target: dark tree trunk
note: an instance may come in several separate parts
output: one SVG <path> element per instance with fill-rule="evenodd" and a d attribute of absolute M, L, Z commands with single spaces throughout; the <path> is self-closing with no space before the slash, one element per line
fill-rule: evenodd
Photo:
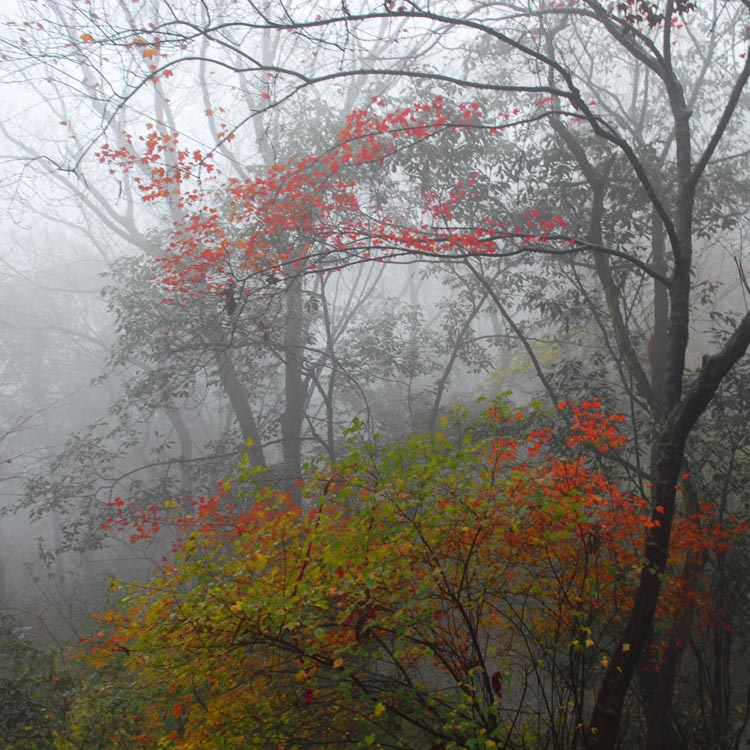
<path fill-rule="evenodd" d="M 672 629 L 660 669 L 656 669 L 648 659 L 649 643 L 641 660 L 639 683 L 643 703 L 646 726 L 646 747 L 650 750 L 682 750 L 684 743 L 675 726 L 673 710 L 674 687 L 692 623 L 693 611 L 688 607 L 681 611 Z M 656 279 L 654 283 L 654 322 L 649 347 L 653 412 L 652 417 L 655 433 L 652 443 L 651 465 L 655 468 L 658 458 L 658 430 L 662 420 L 664 405 L 667 338 L 669 314 L 669 300 L 667 288 Z M 666 247 L 664 227 L 655 210 L 652 214 L 652 262 L 657 271 L 666 276 L 668 272 L 666 257 Z M 702 556 L 690 555 L 683 572 L 683 582 L 692 590 L 699 582 L 705 564 Z"/>
<path fill-rule="evenodd" d="M 287 310 L 284 333 L 284 347 L 283 351 L 285 390 L 285 402 L 281 422 L 283 465 L 282 485 L 291 490 L 301 474 L 302 456 L 301 443 L 307 393 L 304 380 L 305 345 L 306 331 L 304 312 L 302 283 L 300 278 L 293 278 L 288 281 L 285 294 Z"/>
<path fill-rule="evenodd" d="M 651 387 L 654 403 L 663 410 L 664 404 L 667 336 L 669 313 L 669 304 L 668 289 L 658 280 L 654 280 L 654 321 L 652 337 L 649 343 L 649 354 L 651 373 Z M 668 276 L 664 228 L 659 216 L 653 210 L 652 215 L 652 263 L 654 268 L 664 276 Z"/>
<path fill-rule="evenodd" d="M 681 399 L 670 410 L 657 440 L 656 456 L 657 460 L 654 477 L 652 520 L 659 523 L 648 532 L 645 548 L 645 560 L 634 602 L 617 650 L 610 661 L 592 715 L 588 730 L 590 747 L 613 749 L 617 747 L 621 715 L 629 686 L 650 634 L 660 590 L 660 577 L 666 567 L 672 523 L 675 510 L 676 488 L 682 468 L 685 444 L 690 431 L 707 407 L 723 379 L 734 365 L 745 353 L 750 343 L 750 313 L 747 313 L 720 352 L 704 358 L 701 369 Z"/>
<path fill-rule="evenodd" d="M 245 446 L 249 443 L 248 454 L 253 466 L 266 466 L 260 435 L 246 390 L 236 371 L 230 353 L 226 347 L 222 347 L 217 353 L 216 358 L 217 367 L 220 379 L 239 424 Z"/>

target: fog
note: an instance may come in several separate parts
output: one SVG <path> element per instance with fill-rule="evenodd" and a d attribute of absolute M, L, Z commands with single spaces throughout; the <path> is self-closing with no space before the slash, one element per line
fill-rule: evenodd
<path fill-rule="evenodd" d="M 304 481 L 356 460 L 355 443 L 375 452 L 420 434 L 447 434 L 501 401 L 562 430 L 566 405 L 596 399 L 605 413 L 625 415 L 628 446 L 594 453 L 593 463 L 616 488 L 647 500 L 652 518 L 633 545 L 656 576 L 677 574 L 696 602 L 705 592 L 723 636 L 695 616 L 690 623 L 659 619 L 658 592 L 644 577 L 606 634 L 608 650 L 586 692 L 570 699 L 577 719 L 536 735 L 537 745 L 517 744 L 510 719 L 506 747 L 588 747 L 579 727 L 616 715 L 601 735 L 624 738 L 620 715 L 635 716 L 627 747 L 738 747 L 746 735 L 748 682 L 744 538 L 729 556 L 698 544 L 675 572 L 668 565 L 672 519 L 692 519 L 710 505 L 718 523 L 747 518 L 748 296 L 748 9 L 744 3 L 694 7 L 691 3 L 556 4 L 390 3 L 113 3 L 4 5 L 0 71 L 4 103 L 0 126 L 0 200 L 4 243 L 0 251 L 0 613 L 8 619 L 7 642 L 30 642 L 61 668 L 103 624 L 91 616 L 117 606 L 120 581 L 146 581 L 180 549 L 182 531 L 143 520 L 165 512 L 192 516 L 201 498 L 215 498 L 229 513 L 251 509 L 265 493 L 285 493 L 305 516 L 317 503 Z M 433 734 L 394 711 L 394 723 L 381 729 L 395 748 L 407 723 L 416 747 L 469 747 L 460 727 Z M 84 747 L 78 728 L 85 717 L 72 697 L 35 749 Z M 651 685 L 644 659 L 659 638 L 670 644 L 663 656 L 669 689 Z M 539 714 L 552 677 L 518 698 L 517 716 Z M 489 696 L 482 737 L 501 737 L 488 666 L 481 664 Z M 612 709 L 608 689 L 620 678 L 627 698 Z M 628 616 L 653 593 L 650 614 Z M 16 726 L 9 750 L 30 741 Z M 668 719 L 656 720 L 647 708 L 652 699 Z M 0 662 L 8 686 L 16 664 Z M 73 670 L 80 696 L 88 678 Z"/>

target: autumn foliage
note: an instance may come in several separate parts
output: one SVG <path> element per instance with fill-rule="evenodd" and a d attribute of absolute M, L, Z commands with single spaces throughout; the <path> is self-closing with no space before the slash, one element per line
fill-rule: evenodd
<path fill-rule="evenodd" d="M 101 617 L 102 629 L 88 644 L 88 661 L 106 677 L 107 689 L 95 688 L 81 700 L 81 731 L 98 733 L 101 748 L 320 748 L 333 741 L 352 747 L 482 748 L 540 746 L 551 740 L 569 748 L 580 735 L 593 694 L 609 660 L 641 569 L 641 541 L 651 521 L 646 501 L 627 492 L 598 468 L 602 457 L 624 446 L 623 417 L 604 415 L 597 399 L 580 404 L 560 404 L 557 416 L 515 412 L 498 403 L 476 419 L 456 411 L 435 434 L 411 437 L 404 444 L 382 448 L 351 434 L 348 453 L 339 463 L 312 471 L 302 487 L 306 510 L 275 491 L 260 488 L 250 502 L 240 496 L 252 480 L 245 469 L 214 498 L 198 500 L 188 515 L 170 507 L 145 509 L 137 517 L 124 501 L 114 504 L 109 525 L 141 539 L 170 526 L 179 535 L 174 559 L 165 560 L 148 582 L 114 585 L 120 603 Z M 697 627 L 722 627 L 707 595 L 682 586 L 680 573 L 689 551 L 710 556 L 722 552 L 744 528 L 733 518 L 719 524 L 709 503 L 698 517 L 676 521 L 670 572 L 665 578 L 658 622 L 666 631 L 682 607 L 695 606 Z M 120 698 L 116 713 L 105 709 L 115 683 Z M 659 669 L 659 638 L 648 659 Z M 98 704 L 100 712 L 95 730 L 91 718 Z"/>
<path fill-rule="evenodd" d="M 180 147 L 179 135 L 148 123 L 145 135 L 129 135 L 118 149 L 105 143 L 96 156 L 114 172 L 138 172 L 134 179 L 144 201 L 167 200 L 181 212 L 161 261 L 164 286 L 175 292 L 221 289 L 228 280 L 268 279 L 268 274 L 293 275 L 340 268 L 357 262 L 439 254 L 441 258 L 496 254 L 508 238 L 524 246 L 534 244 L 568 247 L 572 241 L 560 235 L 566 224 L 561 215 L 545 216 L 533 207 L 507 221 L 486 217 L 465 226 L 455 215 L 458 207 L 477 198 L 476 186 L 478 174 L 469 172 L 463 179 L 437 190 L 429 183 L 417 184 L 398 173 L 398 166 L 390 164 L 400 151 L 445 134 L 481 131 L 493 136 L 524 121 L 522 111 L 485 113 L 478 102 L 448 102 L 442 96 L 390 111 L 383 99 L 374 98 L 371 107 L 350 112 L 331 149 L 274 164 L 254 177 L 223 179 L 212 154 Z M 231 140 L 232 135 L 222 123 L 219 138 Z M 548 106 L 552 99 L 546 99 L 536 106 Z"/>

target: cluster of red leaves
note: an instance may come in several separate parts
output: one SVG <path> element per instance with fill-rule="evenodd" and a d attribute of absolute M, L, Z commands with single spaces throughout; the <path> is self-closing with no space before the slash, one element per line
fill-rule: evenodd
<path fill-rule="evenodd" d="M 558 409 L 570 408 L 572 416 L 571 434 L 567 441 L 568 446 L 572 447 L 582 444 L 596 445 L 601 453 L 624 446 L 628 438 L 618 432 L 617 425 L 625 421 L 625 416 L 621 414 L 605 415 L 602 411 L 601 399 L 595 398 L 590 400 L 585 400 L 578 404 L 571 402 L 559 402 Z"/>
<path fill-rule="evenodd" d="M 108 143 L 103 144 L 95 155 L 101 164 L 107 164 L 111 174 L 136 172 L 134 181 L 144 202 L 171 198 L 183 207 L 189 202 L 200 200 L 204 184 L 202 177 L 215 171 L 212 153 L 205 153 L 199 149 L 180 148 L 179 133 L 168 131 L 163 125 L 158 127 L 148 122 L 146 126 L 147 134 L 136 137 L 126 132 L 122 133 L 122 144 L 116 147 Z M 219 136 L 226 136 L 226 124 L 222 124 Z"/>
<path fill-rule="evenodd" d="M 100 525 L 100 530 L 106 534 L 125 537 L 130 544 L 136 544 L 166 537 L 170 539 L 173 553 L 179 551 L 191 534 L 206 534 L 231 540 L 245 533 L 250 528 L 263 523 L 282 509 L 284 513 L 296 514 L 300 512 L 299 507 L 285 493 L 268 490 L 264 493 L 265 502 L 255 502 L 248 508 L 239 509 L 229 498 L 223 482 L 219 483 L 220 489 L 216 494 L 197 498 L 183 498 L 181 503 L 174 499 L 165 501 L 161 506 L 152 503 L 145 505 L 118 497 L 104 505 L 109 514 Z"/>
<path fill-rule="evenodd" d="M 462 132 L 478 128 L 495 135 L 515 119 L 520 111 L 487 115 L 477 102 L 460 102 L 448 108 L 442 96 L 383 114 L 384 101 L 375 99 L 372 109 L 358 109 L 349 114 L 334 146 L 324 153 L 275 164 L 258 177 L 227 180 L 207 191 L 202 176 L 214 171 L 210 155 L 178 147 L 178 134 L 151 127 L 149 133 L 136 139 L 126 133 L 125 144 L 118 148 L 105 144 L 96 155 L 112 172 L 141 170 L 135 179 L 144 200 L 168 199 L 183 212 L 161 263 L 166 287 L 191 294 L 199 286 L 209 292 L 228 277 L 341 268 L 357 258 L 381 260 L 404 254 L 491 254 L 497 252 L 503 241 L 510 239 L 520 244 L 549 243 L 566 224 L 560 215 L 545 217 L 532 208 L 514 226 L 488 218 L 469 228 L 454 223 L 457 206 L 476 197 L 476 175 L 469 175 L 441 195 L 425 185 L 417 186 L 407 208 L 391 205 L 368 189 L 366 168 L 376 170 L 401 149 L 438 136 L 445 131 Z M 219 137 L 229 137 L 223 125 Z"/>

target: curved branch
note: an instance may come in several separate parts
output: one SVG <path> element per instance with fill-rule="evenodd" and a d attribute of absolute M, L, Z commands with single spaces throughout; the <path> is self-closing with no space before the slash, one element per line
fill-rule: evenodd
<path fill-rule="evenodd" d="M 466 265 L 482 286 L 499 311 L 503 318 L 519 340 L 531 362 L 534 369 L 552 404 L 556 404 L 560 401 L 550 381 L 546 376 L 536 355 L 528 340 L 506 309 L 495 290 L 483 274 L 466 259 Z"/>

